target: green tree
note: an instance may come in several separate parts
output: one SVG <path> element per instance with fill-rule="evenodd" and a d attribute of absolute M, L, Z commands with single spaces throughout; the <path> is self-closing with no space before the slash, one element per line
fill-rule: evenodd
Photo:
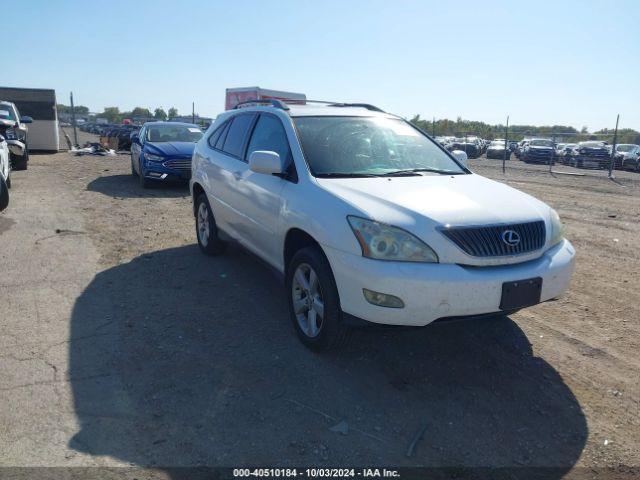
<path fill-rule="evenodd" d="M 106 118 L 109 122 L 114 123 L 119 122 L 122 118 L 122 116 L 120 112 L 118 107 L 105 107 L 103 113 L 99 116 Z"/>
<path fill-rule="evenodd" d="M 154 114 L 154 118 L 160 120 L 166 120 L 167 118 L 167 114 L 162 107 L 159 107 L 155 109 Z"/>
<path fill-rule="evenodd" d="M 136 116 L 150 118 L 152 117 L 151 111 L 147 108 L 139 107 L 135 107 L 131 112 L 131 116 Z"/>
<path fill-rule="evenodd" d="M 74 108 L 76 114 L 81 114 L 85 115 L 89 113 L 89 108 L 85 106 L 79 105 L 75 105 Z M 58 114 L 59 113 L 71 114 L 71 107 L 63 104 L 59 104 L 55 107 L 57 107 Z"/>
<path fill-rule="evenodd" d="M 168 118 L 174 118 L 178 116 L 178 111 L 175 107 L 171 107 L 168 111 Z"/>

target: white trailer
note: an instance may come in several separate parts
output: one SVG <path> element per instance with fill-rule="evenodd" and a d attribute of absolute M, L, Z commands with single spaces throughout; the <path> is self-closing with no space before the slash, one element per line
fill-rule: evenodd
<path fill-rule="evenodd" d="M 305 94 L 290 92 L 265 89 L 258 87 L 240 87 L 238 88 L 226 88 L 225 109 L 228 110 L 233 109 L 237 104 L 245 101 L 256 100 L 263 100 L 274 99 L 292 102 L 303 103 L 307 100 Z"/>
<path fill-rule="evenodd" d="M 20 88 L 0 87 L 0 99 L 14 103 L 22 116 L 31 116 L 34 122 L 28 125 L 28 150 L 58 151 L 60 146 L 59 141 L 59 133 L 55 91 L 51 89 L 42 89 Z"/>

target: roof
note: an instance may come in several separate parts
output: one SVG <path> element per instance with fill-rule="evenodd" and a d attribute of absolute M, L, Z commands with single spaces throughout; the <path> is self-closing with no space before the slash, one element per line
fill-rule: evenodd
<path fill-rule="evenodd" d="M 363 106 L 366 104 L 347 104 L 324 102 L 300 104 L 291 102 L 286 104 L 287 110 L 282 109 L 276 105 L 253 105 L 249 104 L 227 112 L 248 111 L 272 111 L 277 110 L 288 113 L 292 117 L 315 116 L 351 116 L 374 117 L 397 118 L 397 116 L 384 112 L 373 106 Z"/>
<path fill-rule="evenodd" d="M 183 122 L 167 121 L 149 121 L 144 123 L 145 127 L 147 125 L 168 125 L 172 126 L 181 125 L 185 126 L 190 127 L 200 128 L 200 126 L 192 123 Z"/>
<path fill-rule="evenodd" d="M 384 117 L 393 118 L 396 116 L 380 111 L 372 110 L 364 107 L 354 106 L 339 106 L 339 104 L 332 105 L 330 104 L 309 104 L 303 105 L 289 104 L 289 113 L 291 117 L 314 116 L 349 116 Z"/>

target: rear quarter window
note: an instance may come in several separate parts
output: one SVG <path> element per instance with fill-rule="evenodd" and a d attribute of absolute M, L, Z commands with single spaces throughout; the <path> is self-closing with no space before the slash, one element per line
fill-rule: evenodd
<path fill-rule="evenodd" d="M 211 148 L 216 148 L 216 144 L 227 126 L 228 126 L 228 122 L 225 122 L 214 131 L 209 137 L 208 142 Z"/>

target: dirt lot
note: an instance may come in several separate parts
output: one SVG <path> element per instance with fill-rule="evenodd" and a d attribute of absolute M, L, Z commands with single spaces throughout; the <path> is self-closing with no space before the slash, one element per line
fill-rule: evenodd
<path fill-rule="evenodd" d="M 347 350 L 321 356 L 312 354 L 300 345 L 287 318 L 282 287 L 267 268 L 236 246 L 220 258 L 205 258 L 197 248 L 187 187 L 171 186 L 142 190 L 130 175 L 129 157 L 77 157 L 62 153 L 54 155 L 33 155 L 27 172 L 15 172 L 10 207 L 0 218 L 0 466 L 138 466 L 155 467 L 202 465 L 302 465 L 555 466 L 562 472 L 588 472 L 601 467 L 640 466 L 640 248 L 640 175 L 620 174 L 616 182 L 601 176 L 552 175 L 514 160 L 504 177 L 497 161 L 473 160 L 474 170 L 540 197 L 558 210 L 578 253 L 577 269 L 571 289 L 564 298 L 517 313 L 509 319 L 446 324 L 415 330 L 360 330 Z M 426 429 L 411 458 L 405 453 L 418 431 Z"/>

